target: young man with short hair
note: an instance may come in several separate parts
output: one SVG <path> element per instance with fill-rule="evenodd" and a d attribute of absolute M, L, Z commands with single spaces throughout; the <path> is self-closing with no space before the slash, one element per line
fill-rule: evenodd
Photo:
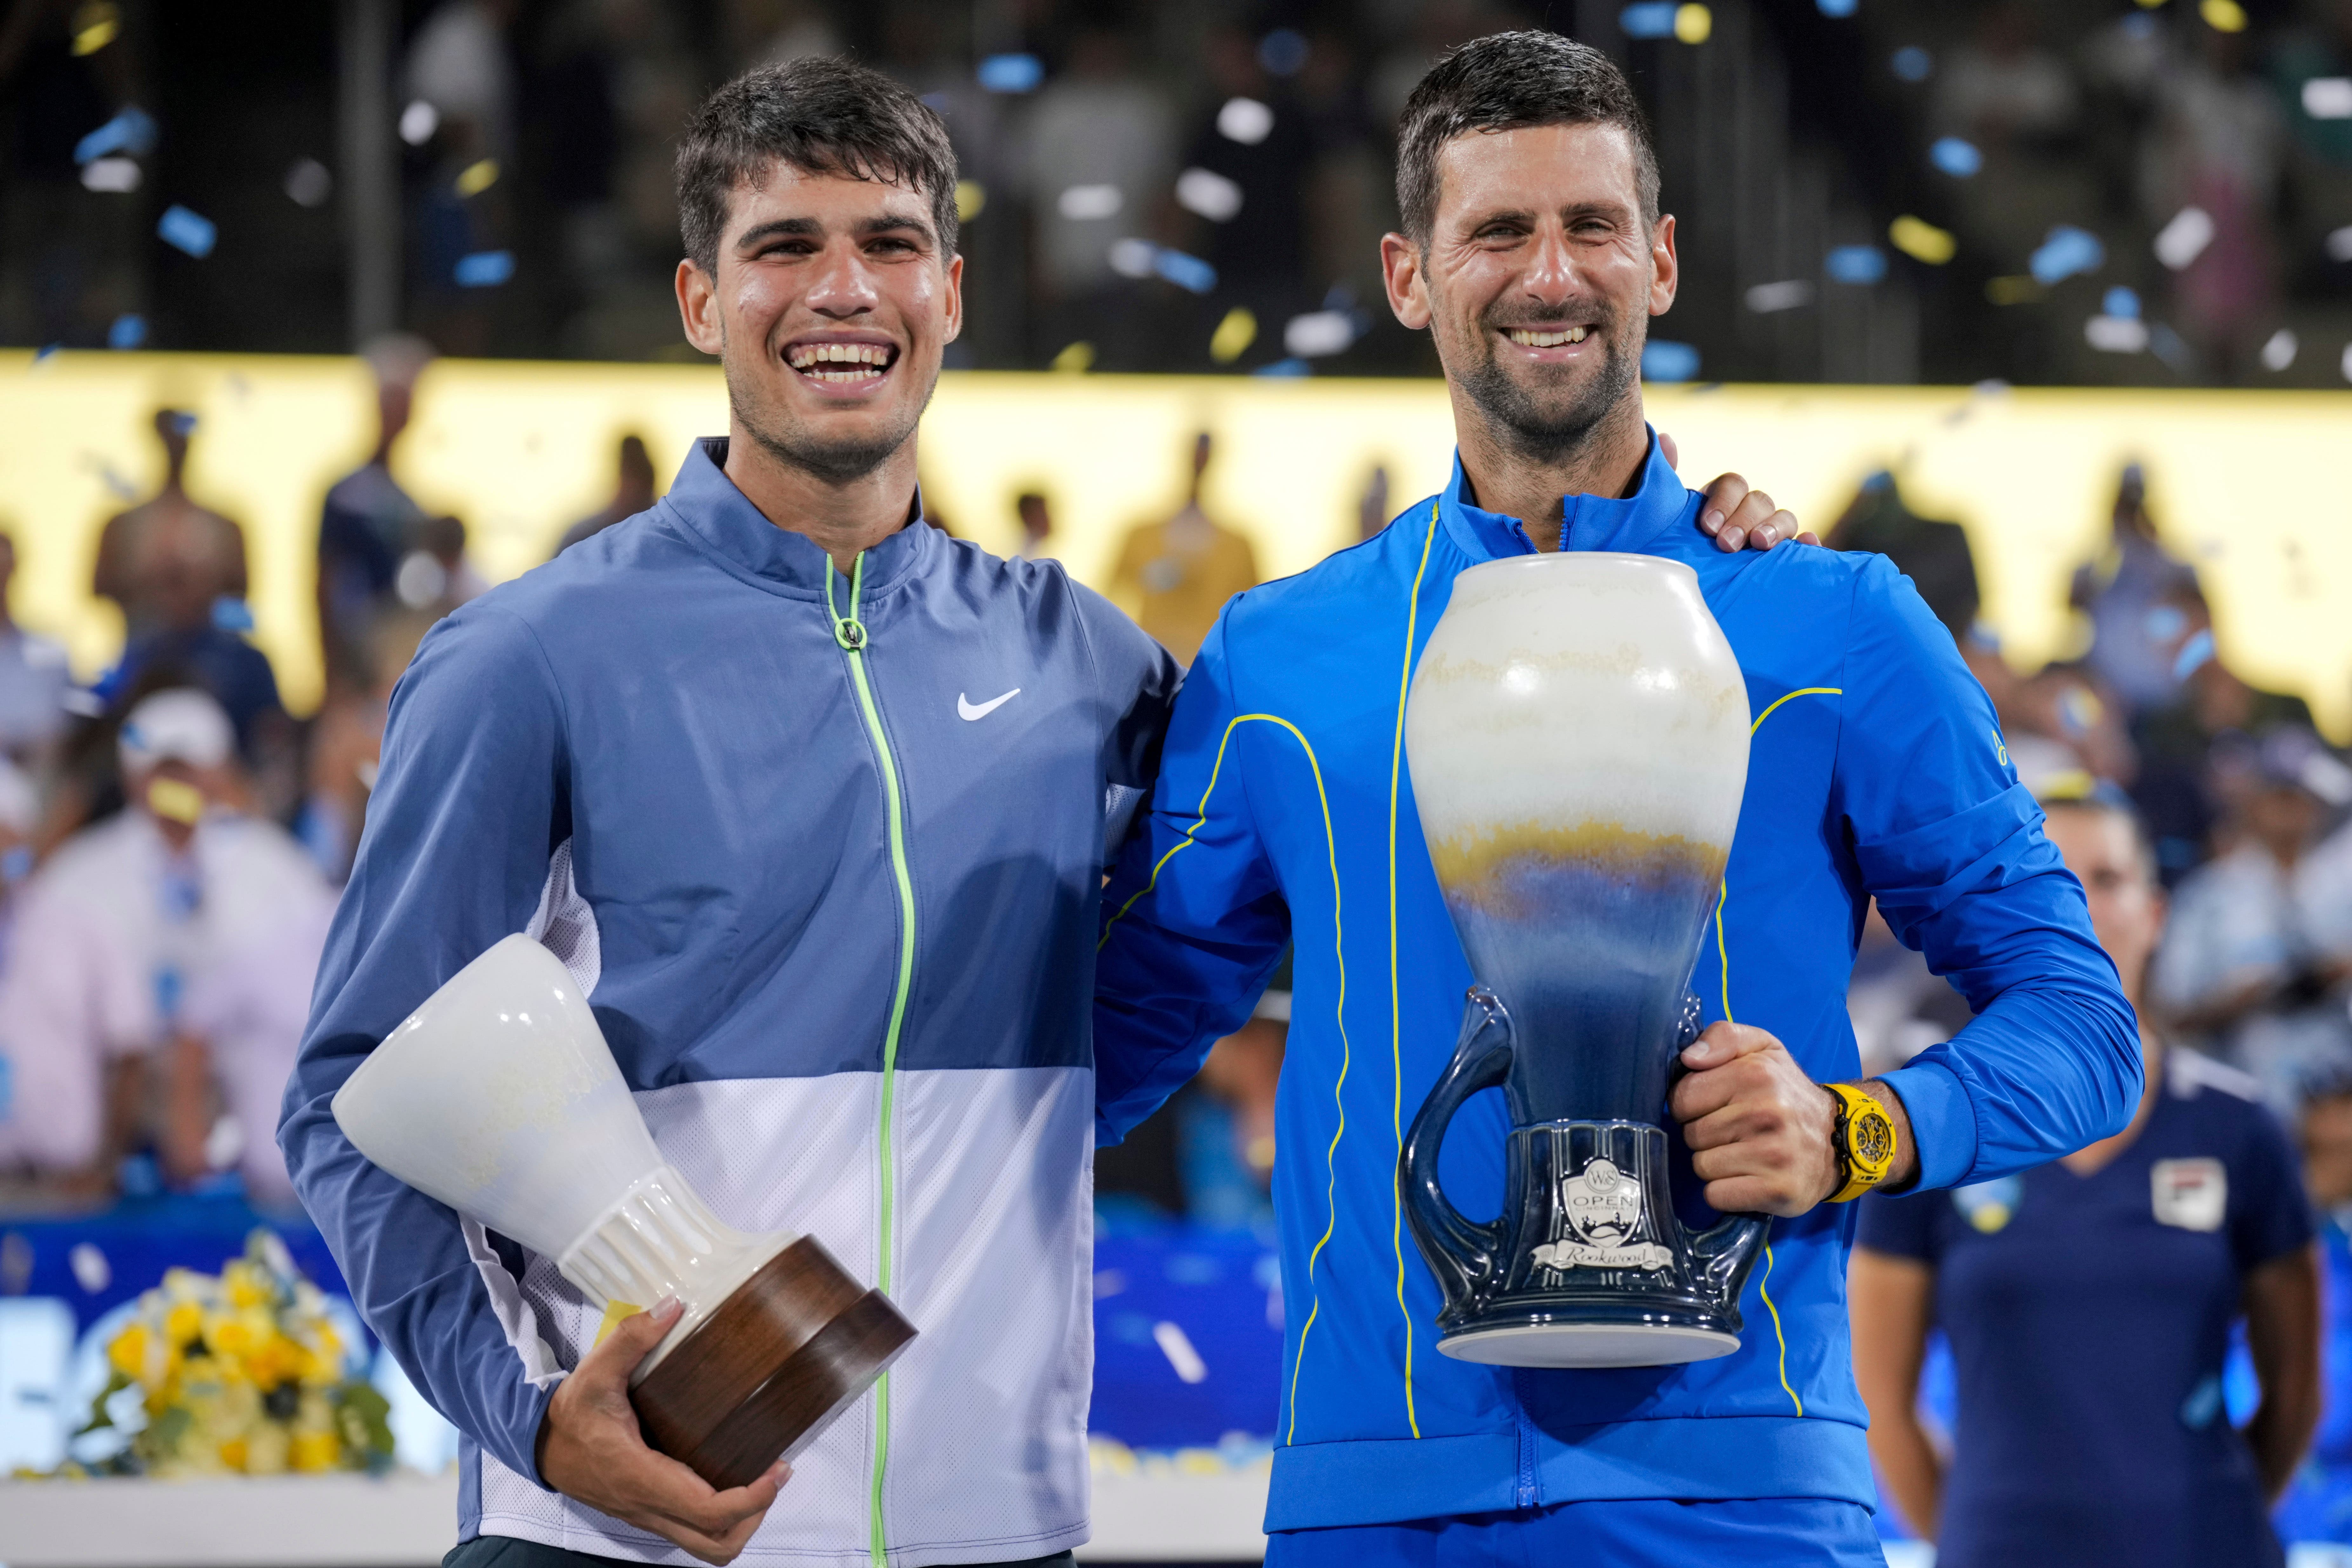
<path fill-rule="evenodd" d="M 1713 503 L 1684 488 L 1643 422 L 1638 372 L 1648 317 L 1671 307 L 1678 280 L 1673 217 L 1659 214 L 1657 169 L 1631 87 L 1605 55 L 1553 35 L 1517 32 L 1466 44 L 1423 79 L 1400 124 L 1400 233 L 1383 240 L 1391 307 L 1408 328 L 1430 328 L 1448 379 L 1459 447 L 1454 479 L 1364 544 L 1229 603 L 1175 704 L 1151 810 L 1107 890 L 1094 1045 L 1106 1142 L 1146 1116 L 1244 1016 L 1284 947 L 1295 941 L 1293 1009 L 1275 1141 L 1287 1343 L 1269 1510 L 1270 1564 L 1366 1568 L 1456 1562 L 1875 1563 L 1864 1415 L 1851 1375 L 1843 1292 L 1853 1209 L 1822 1202 L 1865 1187 L 1830 1084 L 1859 1074 L 1843 998 L 1866 900 L 1966 993 L 1979 1015 L 1957 1039 L 1852 1092 L 1877 1100 L 1897 1133 L 1888 1184 L 1937 1187 L 2021 1169 L 2116 1131 L 2138 1098 L 2139 1058 L 2130 1007 L 2004 751 L 1990 705 L 1915 591 L 1883 558 L 1805 549 L 1728 554 L 1698 538 Z M 1469 972 L 1423 842 L 1402 751 L 1414 665 L 1461 573 L 1481 563 L 1550 550 L 1640 552 L 1687 563 L 1742 666 L 1753 725 L 1744 803 L 1717 910 L 1690 982 L 1708 1020 L 1670 1100 L 1710 1206 L 1775 1216 L 1733 1353 L 1685 1366 L 1574 1371 L 1481 1366 L 1435 1353 L 1439 1289 L 1405 1234 L 1397 1173 L 1404 1130 L 1450 1058 Z M 1483 1216 L 1501 1206 L 1506 1113 L 1490 1094 L 1457 1116 L 1446 1142 L 1446 1184 L 1460 1209 Z"/>

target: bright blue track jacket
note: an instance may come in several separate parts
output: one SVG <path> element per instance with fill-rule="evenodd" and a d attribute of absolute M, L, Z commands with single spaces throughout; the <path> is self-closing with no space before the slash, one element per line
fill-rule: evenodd
<path fill-rule="evenodd" d="M 1425 851 L 1401 744 L 1411 672 L 1463 569 L 1533 549 L 1519 522 L 1475 507 L 1458 467 L 1447 492 L 1411 507 L 1371 542 L 1232 601 L 1192 667 L 1176 705 L 1151 809 L 1108 889 L 1095 1030 L 1101 1139 L 1114 1142 L 1193 1072 L 1211 1043 L 1244 1020 L 1286 941 L 1296 938 L 1294 1011 L 1279 1097 L 1276 1186 L 1287 1329 L 1269 1530 L 1384 1522 L 1611 1498 L 1822 1497 L 1875 1504 L 1849 1350 L 1843 1281 L 1853 1210 L 1829 1205 L 1771 1226 L 1768 1256 L 1748 1279 L 1740 1350 L 1689 1367 L 1611 1371 L 1516 1371 L 1454 1362 L 1434 1351 L 1439 1293 L 1397 1211 L 1401 1137 L 1453 1052 L 1470 975 Z M 1698 503 L 1654 449 L 1636 495 L 1568 499 L 1568 548 L 1645 552 L 1690 564 L 1745 673 L 1754 726 L 1746 796 L 1721 900 L 1691 981 L 1706 1014 L 1769 1029 L 1818 1081 L 1858 1073 L 1844 994 L 1866 900 L 1968 995 L 1979 1017 L 1889 1078 L 1909 1110 L 1928 1187 L 2014 1173 L 2122 1129 L 2140 1096 L 2137 1025 L 2031 795 L 2016 783 L 1989 701 L 1910 584 L 1882 557 L 1808 548 L 1724 554 L 1694 524 Z M 1499 1210 L 1507 1113 L 1492 1091 L 1466 1107 L 1446 1139 L 1442 1176 L 1465 1214 Z"/>
<path fill-rule="evenodd" d="M 331 1116 L 331 1098 L 387 1033 L 467 962 L 517 930 L 546 941 L 580 983 L 661 1152 L 732 1226 L 814 1234 L 856 1276 L 887 1290 L 920 1332 L 887 1378 L 794 1460 L 794 1476 L 740 1561 L 787 1568 L 913 1568 L 1048 1555 L 1086 1539 L 1093 1099 L 1087 1027 L 1109 787 L 1147 784 L 1177 671 L 1129 618 L 1049 563 L 1005 562 L 918 523 L 866 550 L 853 587 L 807 537 L 772 526 L 723 474 L 725 442 L 702 443 L 663 501 L 465 606 L 432 631 L 398 686 L 359 858 L 333 925 L 279 1135 L 292 1174 L 372 1326 L 426 1397 L 463 1432 L 460 1531 L 526 1538 L 611 1558 L 685 1563 L 670 1545 L 540 1487 L 533 1444 L 554 1384 L 592 1342 L 602 1313 L 553 1265 L 460 1217 L 362 1159 Z"/>

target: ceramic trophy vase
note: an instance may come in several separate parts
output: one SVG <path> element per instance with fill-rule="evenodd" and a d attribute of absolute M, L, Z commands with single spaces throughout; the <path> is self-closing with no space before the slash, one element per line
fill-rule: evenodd
<path fill-rule="evenodd" d="M 684 1308 L 675 1326 L 632 1373 L 630 1395 L 646 1441 L 722 1489 L 745 1484 L 802 1448 L 874 1384 L 916 1333 L 882 1293 L 865 1288 L 811 1236 L 744 1234 L 725 1225 L 656 1148 L 585 999 L 560 962 L 540 943 L 520 934 L 505 938 L 455 975 L 374 1049 L 331 1101 L 336 1121 L 362 1155 L 398 1179 L 547 1258 L 605 1313 L 605 1322 L 675 1297 Z"/>
<path fill-rule="evenodd" d="M 1750 720 L 1742 675 L 1687 566 L 1645 555 L 1580 553 L 1520 556 L 1463 572 L 1415 672 L 1404 728 L 1414 796 L 1436 875 L 1475 980 L 1458 1049 L 1410 1128 L 1398 1173 L 1406 1220 L 1444 1296 L 1438 1349 L 1464 1361 L 1525 1366 L 1656 1366 L 1727 1354 L 1739 1343 L 1738 1294 L 1765 1234 L 1762 1218 L 1734 1215 L 1696 1233 L 1678 1221 L 1669 1184 L 1668 1083 L 1678 1052 L 1696 1033 L 1697 1005 L 1686 991 L 1738 823 L 1747 769 Z M 1487 1224 L 1464 1217 L 1438 1184 L 1439 1150 L 1454 1115 L 1474 1092 L 1502 1087 L 1509 1112 L 1503 1213 Z"/>

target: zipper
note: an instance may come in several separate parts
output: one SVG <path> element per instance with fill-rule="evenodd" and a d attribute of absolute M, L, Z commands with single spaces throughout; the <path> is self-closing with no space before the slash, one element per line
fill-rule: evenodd
<path fill-rule="evenodd" d="M 888 816 L 887 840 L 901 916 L 901 931 L 896 986 L 883 1047 L 879 1121 L 880 1188 L 877 1289 L 887 1296 L 892 1287 L 896 1179 L 894 1125 L 896 1058 L 911 984 L 915 939 L 915 904 L 906 849 L 905 814 L 897 764 L 876 704 L 866 660 L 871 636 L 857 616 L 861 600 L 864 551 L 854 561 L 847 617 L 835 608 L 833 584 L 835 570 L 829 557 L 825 568 L 826 604 L 835 641 L 844 652 L 885 785 Z M 884 1568 L 887 1562 L 883 1509 L 883 1489 L 888 1451 L 890 1373 L 886 1371 L 876 1385 L 875 1443 L 872 1468 L 869 1551 L 873 1568 Z"/>
<path fill-rule="evenodd" d="M 1538 1504 L 1538 1460 L 1535 1430 L 1526 1413 L 1526 1385 L 1523 1370 L 1515 1368 L 1513 1372 L 1513 1392 L 1512 1413 L 1518 1437 L 1518 1467 L 1515 1500 L 1516 1509 L 1523 1510 L 1534 1509 Z"/>

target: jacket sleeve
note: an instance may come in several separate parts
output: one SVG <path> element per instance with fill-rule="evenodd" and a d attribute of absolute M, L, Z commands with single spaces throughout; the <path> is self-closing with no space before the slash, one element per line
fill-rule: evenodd
<path fill-rule="evenodd" d="M 349 1142 L 331 1113 L 331 1099 L 380 1040 L 463 964 L 530 921 L 544 887 L 551 842 L 569 832 L 562 713 L 552 671 L 533 633 L 518 618 L 487 602 L 461 611 L 432 630 L 394 695 L 380 767 L 353 871 L 329 932 L 301 1048 L 282 1103 L 278 1138 L 294 1184 L 341 1266 L 361 1314 L 435 1408 L 512 1469 L 536 1480 L 535 1437 L 560 1371 L 486 1234 L 373 1164 Z"/>
<path fill-rule="evenodd" d="M 1104 894 L 1105 926 L 1097 959 L 1094 1029 L 1098 1144 L 1116 1144 L 1196 1072 L 1212 1045 L 1248 1018 L 1289 937 L 1289 914 L 1250 812 L 1240 755 L 1249 731 L 1236 722 L 1225 649 L 1229 610 L 1206 638 L 1178 694 L 1149 808 L 1125 847 Z"/>
<path fill-rule="evenodd" d="M 2017 1173 L 2113 1134 L 2126 1125 L 2141 1095 L 2142 1069 L 2137 1019 L 2120 990 L 2115 967 L 2092 934 L 2084 891 L 2042 832 L 2041 807 L 2015 779 L 1990 702 L 1914 588 L 1885 559 L 1873 559 L 1856 579 L 1834 790 L 1862 878 L 1894 933 L 1963 994 L 1978 1016 L 1951 1040 L 1931 1047 L 1885 1079 L 1905 1100 L 1921 1164 L 1919 1188 L 1942 1187 Z"/>

